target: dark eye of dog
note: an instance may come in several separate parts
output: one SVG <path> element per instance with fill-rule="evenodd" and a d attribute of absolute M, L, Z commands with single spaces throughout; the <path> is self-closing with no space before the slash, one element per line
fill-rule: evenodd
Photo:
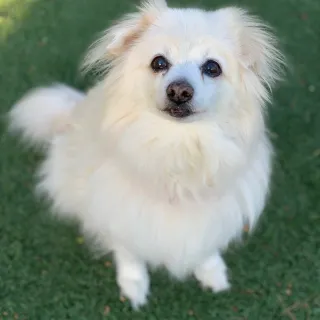
<path fill-rule="evenodd" d="M 166 58 L 162 56 L 158 56 L 154 58 L 151 63 L 151 68 L 152 68 L 154 72 L 160 72 L 168 70 L 170 66 L 170 64 Z"/>
<path fill-rule="evenodd" d="M 204 74 L 210 77 L 214 78 L 219 76 L 222 74 L 222 70 L 220 66 L 216 61 L 212 60 L 208 60 L 202 65 L 201 69 L 203 73 Z"/>

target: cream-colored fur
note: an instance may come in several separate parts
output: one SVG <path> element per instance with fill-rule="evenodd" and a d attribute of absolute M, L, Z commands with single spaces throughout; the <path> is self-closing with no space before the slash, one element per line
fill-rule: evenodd
<path fill-rule="evenodd" d="M 194 9 L 169 9 L 164 0 L 146 2 L 136 14 L 129 15 L 109 29 L 91 48 L 85 62 L 85 69 L 108 70 L 101 81 L 83 97 L 76 93 L 70 101 L 69 88 L 57 87 L 33 92 L 17 104 L 11 112 L 12 127 L 21 130 L 34 141 L 47 143 L 47 156 L 41 168 L 38 189 L 52 200 L 55 213 L 61 217 L 74 219 L 79 222 L 85 235 L 94 240 L 95 246 L 104 252 L 113 251 L 117 267 L 117 280 L 123 294 L 130 299 L 135 308 L 146 302 L 149 285 L 147 266 L 164 267 L 173 275 L 180 279 L 192 273 L 204 285 L 216 292 L 229 288 L 227 270 L 220 254 L 231 242 L 240 236 L 245 225 L 254 226 L 263 210 L 268 190 L 271 168 L 271 149 L 264 122 L 264 106 L 268 98 L 268 90 L 278 78 L 282 57 L 268 28 L 242 10 L 232 7 L 210 12 Z M 165 101 L 165 88 L 171 81 L 184 77 L 195 87 L 194 105 L 196 114 L 186 119 L 174 119 L 162 112 Z M 200 73 L 199 65 L 209 58 L 214 59 L 220 63 L 224 72 L 219 78 L 211 79 Z M 151 59 L 158 54 L 162 54 L 169 58 L 173 67 L 165 74 L 155 74 L 150 68 Z"/>

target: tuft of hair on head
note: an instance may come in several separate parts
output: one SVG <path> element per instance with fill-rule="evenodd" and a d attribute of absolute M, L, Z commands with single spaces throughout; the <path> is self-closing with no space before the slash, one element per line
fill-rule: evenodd
<path fill-rule="evenodd" d="M 100 36 L 89 48 L 82 65 L 82 71 L 85 73 L 92 71 L 102 73 L 106 72 L 111 64 L 117 59 L 121 57 L 142 35 L 154 22 L 160 14 L 168 8 L 165 0 L 149 0 L 147 1 L 143 1 L 138 8 L 138 12 L 125 15 L 122 19 L 118 20 L 113 26 L 103 32 Z"/>
<path fill-rule="evenodd" d="M 224 17 L 228 20 L 228 24 L 234 34 L 236 35 L 238 52 L 243 66 L 244 68 L 253 72 L 253 74 L 257 76 L 264 86 L 271 89 L 277 81 L 282 79 L 284 72 L 285 62 L 285 58 L 278 47 L 279 45 L 272 28 L 255 15 L 251 15 L 247 10 L 235 7 L 231 7 L 218 10 L 219 13 L 224 15 Z"/>

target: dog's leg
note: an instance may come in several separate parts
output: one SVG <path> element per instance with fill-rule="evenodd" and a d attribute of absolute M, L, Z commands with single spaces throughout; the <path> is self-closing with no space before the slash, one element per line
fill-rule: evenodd
<path fill-rule="evenodd" d="M 227 267 L 223 259 L 219 253 L 217 253 L 209 258 L 195 270 L 194 274 L 197 279 L 201 283 L 203 287 L 211 289 L 215 293 L 229 289 L 230 285 L 228 281 Z"/>
<path fill-rule="evenodd" d="M 120 249 L 118 248 L 115 252 L 115 257 L 117 268 L 117 281 L 119 286 L 121 290 L 121 294 L 130 300 L 133 308 L 137 309 L 142 306 L 147 302 L 147 297 L 149 289 L 149 278 L 147 268 L 145 263 L 136 257 L 126 250 L 122 248 Z"/>

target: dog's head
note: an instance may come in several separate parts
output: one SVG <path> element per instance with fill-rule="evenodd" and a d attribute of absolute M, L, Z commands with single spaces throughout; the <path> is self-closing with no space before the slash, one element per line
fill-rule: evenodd
<path fill-rule="evenodd" d="M 116 148 L 112 153 L 119 155 L 117 161 L 123 161 L 139 173 L 139 180 L 147 176 L 149 187 L 152 182 L 163 186 L 166 193 L 170 193 L 170 199 L 180 198 L 181 194 L 195 195 L 207 188 L 214 186 L 216 193 L 235 181 L 238 172 L 242 171 L 243 165 L 248 163 L 252 153 L 265 143 L 263 112 L 263 107 L 268 97 L 269 89 L 279 77 L 279 68 L 282 63 L 282 56 L 276 47 L 276 42 L 266 26 L 243 10 L 231 7 L 214 11 L 207 11 L 196 9 L 176 9 L 168 8 L 165 0 L 150 0 L 143 4 L 137 13 L 129 15 L 109 29 L 92 47 L 85 61 L 85 69 L 109 70 L 102 84 L 102 103 L 106 115 L 101 117 L 103 137 Z M 264 169 L 268 170 L 267 161 Z"/>
<path fill-rule="evenodd" d="M 102 69 L 110 66 L 119 74 L 113 79 L 121 79 L 121 90 L 144 110 L 158 112 L 161 116 L 185 122 L 216 118 L 222 114 L 229 116 L 231 111 L 234 115 L 253 105 L 260 108 L 268 97 L 268 90 L 278 78 L 282 56 L 275 46 L 276 42 L 266 26 L 240 9 L 231 7 L 213 11 L 207 11 L 196 9 L 174 9 L 168 8 L 165 0 L 154 0 L 145 2 L 136 14 L 129 15 L 109 29 L 101 39 L 96 42 L 90 51 L 85 62 L 85 67 Z"/>

